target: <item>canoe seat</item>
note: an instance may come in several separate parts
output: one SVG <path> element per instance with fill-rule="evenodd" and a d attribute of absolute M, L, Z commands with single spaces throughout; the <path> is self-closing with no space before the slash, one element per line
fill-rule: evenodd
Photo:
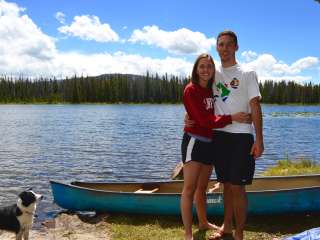
<path fill-rule="evenodd" d="M 159 190 L 159 188 L 155 188 L 150 190 L 148 190 L 141 188 L 142 189 L 138 189 L 138 190 L 134 192 L 137 193 L 153 193 Z"/>
<path fill-rule="evenodd" d="M 142 184 L 141 188 L 134 192 L 137 193 L 153 193 L 157 191 L 158 191 L 160 186 L 157 184 L 147 183 L 143 183 L 145 184 Z"/>

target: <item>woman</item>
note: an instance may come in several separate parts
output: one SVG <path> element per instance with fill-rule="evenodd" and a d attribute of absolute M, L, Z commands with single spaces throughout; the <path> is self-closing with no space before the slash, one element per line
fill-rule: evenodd
<path fill-rule="evenodd" d="M 181 199 L 181 210 L 182 218 L 185 229 L 185 240 L 193 240 L 192 231 L 192 225 L 193 217 L 192 208 L 194 195 L 196 203 L 199 222 L 199 228 L 206 229 L 219 228 L 208 222 L 204 205 L 206 196 L 206 191 L 209 179 L 212 172 L 214 161 L 214 153 L 212 153 L 212 128 L 221 128 L 235 121 L 240 122 L 248 122 L 250 118 L 249 114 L 240 112 L 233 115 L 214 116 L 212 86 L 214 81 L 215 67 L 212 57 L 208 54 L 201 54 L 196 60 L 193 68 L 191 82 L 185 88 L 183 98 L 184 105 L 189 118 L 195 122 L 192 127 L 185 127 L 183 139 L 181 148 L 182 152 L 184 183 Z"/>

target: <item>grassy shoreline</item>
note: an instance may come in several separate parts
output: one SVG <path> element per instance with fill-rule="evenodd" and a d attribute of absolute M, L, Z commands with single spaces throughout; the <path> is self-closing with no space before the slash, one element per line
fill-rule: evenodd
<path fill-rule="evenodd" d="M 183 239 L 184 233 L 183 225 L 180 217 L 158 216 L 116 215 L 110 215 L 107 220 L 110 229 L 111 239 L 124 240 L 173 240 Z M 307 213 L 305 214 L 298 214 L 290 215 L 290 214 L 255 216 L 248 216 L 247 223 L 245 229 L 245 240 L 279 240 L 285 237 L 291 236 L 309 229 L 319 227 L 320 225 L 320 213 Z M 288 158 L 279 161 L 277 165 L 267 170 L 261 175 L 281 175 L 283 176 L 288 175 L 311 174 L 320 173 L 320 166 L 310 160 L 306 159 L 290 160 Z M 193 224 L 194 240 L 205 240 L 214 231 L 199 231 L 196 225 Z M 209 217 L 210 222 L 221 225 L 223 221 L 223 217 Z"/>
<path fill-rule="evenodd" d="M 159 216 L 119 215 L 110 215 L 106 220 L 110 229 L 111 239 L 124 240 L 177 240 L 183 239 L 184 233 L 182 222 L 180 217 Z M 320 214 L 311 213 L 309 214 L 282 215 L 269 216 L 248 216 L 248 219 L 245 230 L 245 240 L 268 240 L 281 239 L 288 236 L 291 236 L 309 229 L 319 227 L 320 223 Z M 215 231 L 204 231 L 198 230 L 195 224 L 193 228 L 195 240 L 205 240 Z M 217 224 L 221 224 L 224 218 L 220 217 L 209 217 L 210 221 Z"/>
<path fill-rule="evenodd" d="M 320 165 L 316 163 L 316 162 L 309 159 L 302 158 L 294 160 L 289 160 L 291 159 L 285 158 L 287 159 L 279 160 L 277 165 L 272 167 L 271 167 L 264 172 L 263 171 L 262 175 L 267 176 L 281 176 L 296 175 L 311 174 L 315 174 L 320 173 Z"/>
<path fill-rule="evenodd" d="M 63 211 L 54 218 L 42 223 L 41 229 L 32 230 L 31 238 L 37 240 L 49 239 L 48 240 L 64 239 L 83 240 L 180 240 L 184 240 L 184 228 L 180 216 L 141 215 L 119 214 L 109 214 L 107 213 L 95 215 L 87 213 L 75 213 Z M 304 231 L 320 226 L 320 212 L 309 212 L 311 213 L 297 214 L 258 215 L 249 215 L 247 221 L 244 234 L 246 240 L 284 240 L 284 238 L 295 235 Z M 286 159 L 280 161 L 274 168 L 288 175 L 289 171 L 283 171 L 283 169 L 296 168 L 302 170 L 306 168 L 318 169 L 315 163 L 309 160 L 301 159 L 297 161 L 290 161 Z M 210 230 L 206 231 L 198 229 L 196 217 L 195 217 L 193 226 L 194 240 L 207 240 L 214 231 Z M 221 225 L 223 221 L 223 216 L 208 216 L 209 221 L 218 225 Z M 7 240 L 14 240 L 13 235 L 8 235 L 0 231 L 0 239 Z"/>

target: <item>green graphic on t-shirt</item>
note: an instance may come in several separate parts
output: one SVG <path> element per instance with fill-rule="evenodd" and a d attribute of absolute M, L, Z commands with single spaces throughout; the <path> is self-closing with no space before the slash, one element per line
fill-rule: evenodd
<path fill-rule="evenodd" d="M 222 94 L 221 92 L 221 96 L 222 98 L 229 95 L 230 94 L 230 90 L 226 87 L 220 82 L 217 84 L 216 83 L 216 87 L 221 90 Z"/>

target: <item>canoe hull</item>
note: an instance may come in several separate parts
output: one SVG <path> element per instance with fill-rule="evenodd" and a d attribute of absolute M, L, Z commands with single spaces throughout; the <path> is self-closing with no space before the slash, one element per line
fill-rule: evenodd
<path fill-rule="evenodd" d="M 113 192 L 95 191 L 83 188 L 78 188 L 68 185 L 62 185 L 58 183 L 51 183 L 51 185 L 55 203 L 61 207 L 69 210 L 76 211 L 115 212 L 137 214 L 151 214 L 172 215 L 176 215 L 180 214 L 179 208 L 180 194 L 146 194 L 124 193 Z"/>
<path fill-rule="evenodd" d="M 54 201 L 60 207 L 74 211 L 89 211 L 118 213 L 141 214 L 164 215 L 180 215 L 180 203 L 181 193 L 141 193 L 98 190 L 51 181 L 51 185 Z M 307 212 L 320 212 L 320 186 L 311 187 L 283 190 L 251 191 L 247 193 L 249 204 L 248 213 L 253 215 L 268 214 L 300 213 Z M 223 215 L 223 194 L 218 192 L 216 193 L 211 193 L 207 195 L 207 214 L 212 216 Z"/>
<path fill-rule="evenodd" d="M 320 187 L 310 187 L 312 188 L 295 189 L 278 191 L 274 191 L 256 192 L 248 193 L 248 199 L 249 203 L 248 210 L 249 214 L 256 215 L 273 214 L 296 213 L 303 213 L 320 212 Z"/>

